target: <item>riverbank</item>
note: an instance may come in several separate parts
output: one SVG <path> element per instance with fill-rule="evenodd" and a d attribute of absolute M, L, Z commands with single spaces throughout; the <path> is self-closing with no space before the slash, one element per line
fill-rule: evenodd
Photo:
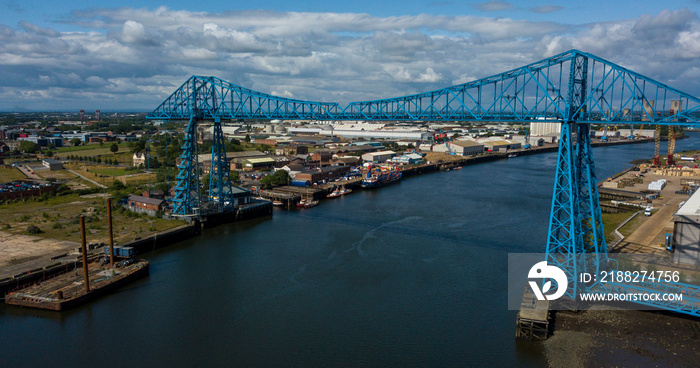
<path fill-rule="evenodd" d="M 696 367 L 700 358 L 700 320 L 692 317 L 666 312 L 627 310 L 589 310 L 576 313 L 559 311 L 555 317 L 555 333 L 547 340 L 542 343 L 550 367 Z"/>
<path fill-rule="evenodd" d="M 77 255 L 74 251 L 79 243 L 66 241 L 64 245 L 58 249 L 54 245 L 45 251 L 25 256 L 15 257 L 12 266 L 3 267 L 0 277 L 0 292 L 4 293 L 8 291 L 70 269 Z M 201 234 L 203 227 L 211 227 L 234 221 L 239 221 L 254 217 L 272 215 L 272 205 L 263 206 L 250 206 L 233 217 L 227 216 L 210 216 L 201 223 L 198 221 L 194 223 L 163 231 L 152 232 L 145 236 L 137 236 L 129 240 L 120 242 L 116 245 L 133 247 L 139 255 Z M 446 154 L 441 155 L 433 162 L 401 168 L 405 178 L 427 173 L 450 170 L 459 167 L 479 164 L 512 158 L 511 155 L 524 156 L 558 151 L 558 146 L 553 144 L 542 147 L 512 150 L 507 153 L 491 153 L 475 156 L 465 157 Z M 330 183 L 322 186 L 313 193 L 314 198 L 325 200 L 325 196 L 337 186 L 347 184 L 356 193 L 360 191 L 359 180 L 351 183 Z M 647 139 L 596 142 L 595 146 L 644 143 L 650 141 Z M 43 220 L 52 220 L 65 226 L 66 214 L 64 210 L 52 208 L 57 213 L 50 217 L 44 216 Z M 287 208 L 296 208 L 291 201 L 302 199 L 303 194 L 295 193 L 299 188 L 289 187 L 292 193 L 287 192 L 291 205 Z M 62 198 L 59 204 L 65 207 L 66 205 L 87 204 L 86 199 L 72 200 Z M 29 236 L 22 244 L 32 244 L 34 250 L 44 244 Z M 14 238 L 26 237 L 22 235 L 11 235 L 7 234 L 14 239 L 7 240 L 4 245 L 17 243 Z M 103 248 L 92 249 L 90 254 L 98 254 Z M 98 202 L 94 199 L 88 203 L 98 208 Z M 104 238 L 104 229 L 94 228 L 92 232 L 102 230 L 100 235 Z M 105 243 L 105 239 L 98 239 L 96 243 Z M 63 233 L 75 233 L 62 228 Z M 51 243 L 50 238 L 43 241 Z M 121 230 L 127 230 L 122 225 Z"/>

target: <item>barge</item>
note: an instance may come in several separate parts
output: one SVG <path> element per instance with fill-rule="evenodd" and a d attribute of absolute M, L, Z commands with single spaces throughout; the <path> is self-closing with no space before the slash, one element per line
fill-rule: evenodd
<path fill-rule="evenodd" d="M 58 311 L 62 311 L 79 306 L 118 288 L 145 276 L 149 274 L 149 262 L 145 260 L 127 260 L 117 263 L 115 268 L 95 262 L 88 265 L 89 288 L 86 288 L 82 273 L 71 271 L 57 275 L 35 284 L 11 292 L 5 295 L 5 304 Z"/>

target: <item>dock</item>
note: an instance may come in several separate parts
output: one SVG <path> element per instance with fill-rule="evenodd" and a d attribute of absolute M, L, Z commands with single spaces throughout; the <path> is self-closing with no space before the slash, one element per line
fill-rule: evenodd
<path fill-rule="evenodd" d="M 545 340 L 549 337 L 550 329 L 550 321 L 549 300 L 541 301 L 537 299 L 530 289 L 526 287 L 521 305 L 520 310 L 517 316 L 516 327 L 516 338 L 528 340 Z"/>

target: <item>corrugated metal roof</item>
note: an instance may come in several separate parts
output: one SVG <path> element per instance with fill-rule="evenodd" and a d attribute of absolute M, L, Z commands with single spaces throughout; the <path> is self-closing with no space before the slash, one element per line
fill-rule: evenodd
<path fill-rule="evenodd" d="M 483 144 L 474 141 L 468 140 L 458 140 L 450 143 L 463 147 L 467 147 L 484 146 Z"/>
<path fill-rule="evenodd" d="M 253 164 L 256 163 L 272 163 L 276 162 L 273 158 L 265 157 L 263 158 L 249 158 L 242 160 Z"/>
<path fill-rule="evenodd" d="M 127 198 L 130 203 L 131 201 L 136 202 L 150 204 L 155 205 L 159 205 L 161 204 L 165 201 L 161 199 L 151 198 L 135 195 L 131 195 Z"/>

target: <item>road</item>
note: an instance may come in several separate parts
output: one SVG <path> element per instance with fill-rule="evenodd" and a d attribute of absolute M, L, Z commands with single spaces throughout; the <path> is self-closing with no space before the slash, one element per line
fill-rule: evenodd
<path fill-rule="evenodd" d="M 98 187 L 101 188 L 107 188 L 106 186 L 99 183 L 86 177 L 79 173 L 73 170 L 67 169 L 66 170 L 92 183 Z"/>

